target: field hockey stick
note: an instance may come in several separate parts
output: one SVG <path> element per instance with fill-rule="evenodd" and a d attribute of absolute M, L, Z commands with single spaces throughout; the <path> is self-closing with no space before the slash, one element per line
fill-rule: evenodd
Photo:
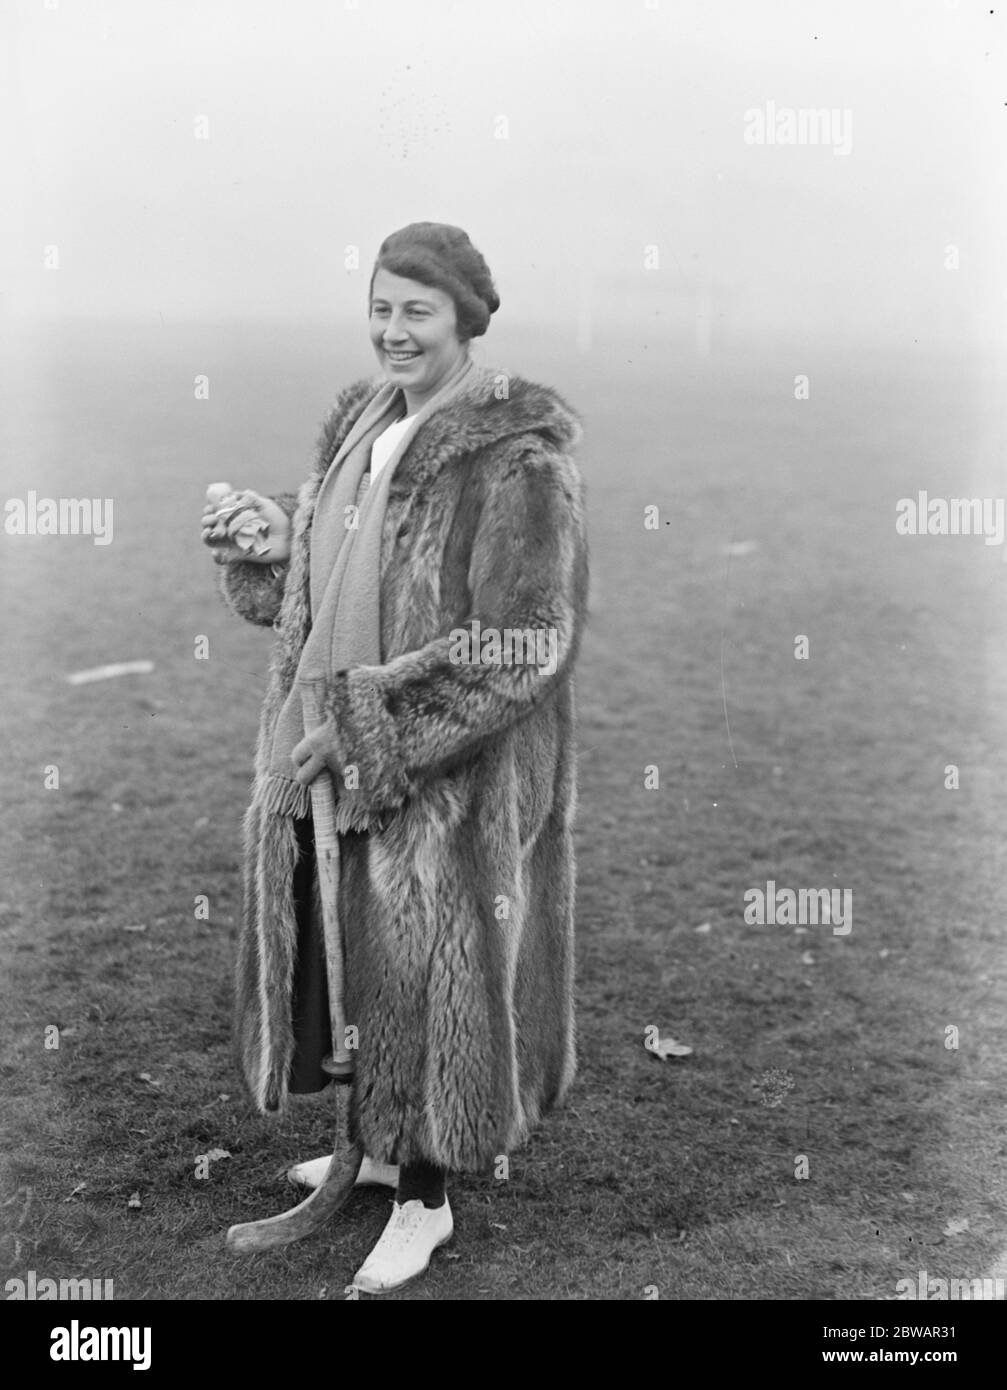
<path fill-rule="evenodd" d="M 340 1086 L 336 1097 L 337 1120 L 332 1159 L 318 1188 L 301 1204 L 272 1218 L 232 1226 L 227 1235 L 227 1247 L 235 1252 L 250 1253 L 293 1243 L 317 1231 L 345 1202 L 353 1188 L 362 1160 L 362 1149 L 352 1143 L 349 1134 L 349 1087 Z M 352 1081 L 353 1057 L 346 1045 L 343 947 L 338 908 L 339 845 L 335 822 L 335 791 L 327 768 L 310 784 L 316 858 L 322 907 L 334 1053 L 323 1062 L 325 1070 L 342 1081 Z M 307 732 L 317 728 L 324 719 L 316 686 L 304 685 L 302 692 Z"/>
<path fill-rule="evenodd" d="M 347 1030 L 344 1000 L 344 948 L 339 911 L 340 849 L 335 822 L 335 791 L 330 772 L 325 767 L 312 782 L 310 789 L 316 860 L 322 909 L 333 1049 L 321 1064 L 329 1074 L 340 1080 L 351 1080 L 354 1068 L 354 1059 L 346 1044 Z M 318 686 L 306 683 L 301 687 L 306 732 L 310 733 L 322 725 L 325 719 Z"/>

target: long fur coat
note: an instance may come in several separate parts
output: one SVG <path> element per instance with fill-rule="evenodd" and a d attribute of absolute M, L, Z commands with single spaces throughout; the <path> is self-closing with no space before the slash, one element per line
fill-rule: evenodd
<path fill-rule="evenodd" d="M 327 704 L 337 732 L 342 763 L 360 767 L 360 790 L 364 811 L 380 812 L 382 829 L 341 837 L 340 917 L 346 942 L 346 1021 L 358 1029 L 351 1131 L 377 1162 L 431 1160 L 450 1169 L 479 1170 L 522 1142 L 539 1117 L 562 1098 L 574 1077 L 574 860 L 571 829 L 577 799 L 573 670 L 586 613 L 588 576 L 583 483 L 570 452 L 582 434 L 577 417 L 550 387 L 484 372 L 478 384 L 422 424 L 392 478 L 380 547 L 382 664 L 332 673 Z M 308 586 L 309 540 L 316 492 L 343 438 L 380 383 L 360 380 L 342 393 L 322 429 L 314 470 L 297 494 L 276 498 L 293 518 L 291 561 L 277 578 L 269 567 L 243 562 L 220 567 L 222 594 L 235 612 L 278 633 L 260 725 L 254 795 L 245 819 L 245 897 L 237 966 L 236 1037 L 244 1074 L 261 1111 L 283 1106 L 294 1045 L 290 1002 L 298 933 L 292 887 L 297 851 L 293 822 L 263 809 L 259 796 L 275 720 L 290 689 L 310 623 Z M 476 619 L 485 631 L 549 629 L 556 634 L 558 662 L 551 675 L 527 663 L 459 662 L 451 634 Z"/>

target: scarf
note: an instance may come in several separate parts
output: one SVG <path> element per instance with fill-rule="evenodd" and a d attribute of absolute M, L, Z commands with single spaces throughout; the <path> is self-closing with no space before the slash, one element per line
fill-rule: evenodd
<path fill-rule="evenodd" d="M 318 491 L 309 537 L 309 590 L 311 627 L 301 653 L 295 679 L 274 726 L 272 746 L 260 799 L 265 809 L 280 815 L 307 817 L 311 810 L 310 790 L 293 779 L 292 749 L 322 721 L 319 712 L 328 679 L 339 670 L 382 663 L 380 608 L 380 564 L 384 517 L 392 476 L 420 425 L 435 411 L 473 384 L 481 374 L 467 354 L 457 370 L 414 416 L 373 485 L 361 492 L 375 438 L 404 414 L 401 389 L 390 383 L 383 385 L 365 407 L 330 464 Z M 332 782 L 338 797 L 338 780 Z"/>

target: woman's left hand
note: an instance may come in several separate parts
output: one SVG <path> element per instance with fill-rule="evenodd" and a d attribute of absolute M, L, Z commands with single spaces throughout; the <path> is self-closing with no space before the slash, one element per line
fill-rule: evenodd
<path fill-rule="evenodd" d="M 329 759 L 336 756 L 334 736 L 334 726 L 329 722 L 309 734 L 296 745 L 292 752 L 292 760 L 295 766 L 295 781 L 302 785 L 309 786 L 321 772 L 329 767 Z"/>

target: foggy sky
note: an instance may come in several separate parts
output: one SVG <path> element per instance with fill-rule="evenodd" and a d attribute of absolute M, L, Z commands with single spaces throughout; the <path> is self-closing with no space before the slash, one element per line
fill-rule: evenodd
<path fill-rule="evenodd" d="M 208 0 L 61 0 L 8 1 L 4 9 L 3 154 L 9 209 L 0 231 L 3 303 L 10 314 L 178 320 L 216 316 L 298 320 L 362 316 L 370 267 L 382 236 L 413 219 L 443 220 L 463 225 L 489 260 L 510 319 L 638 325 L 704 312 L 724 315 L 738 334 L 790 332 L 880 343 L 914 339 L 1000 351 L 1007 298 L 1003 253 L 1006 106 L 1002 17 L 966 0 L 688 3 L 648 0 L 358 0 Z M 853 140 L 846 156 L 824 146 L 755 146 L 744 141 L 745 111 L 767 105 L 849 110 Z M 59 270 L 43 269 L 44 247 L 58 246 Z M 946 246 L 959 247 L 960 269 L 945 269 Z M 359 247 L 360 269 L 345 268 L 346 247 Z M 645 247 L 658 247 L 659 267 L 644 269 Z M 208 122 L 209 140 L 194 138 L 198 118 Z"/>

